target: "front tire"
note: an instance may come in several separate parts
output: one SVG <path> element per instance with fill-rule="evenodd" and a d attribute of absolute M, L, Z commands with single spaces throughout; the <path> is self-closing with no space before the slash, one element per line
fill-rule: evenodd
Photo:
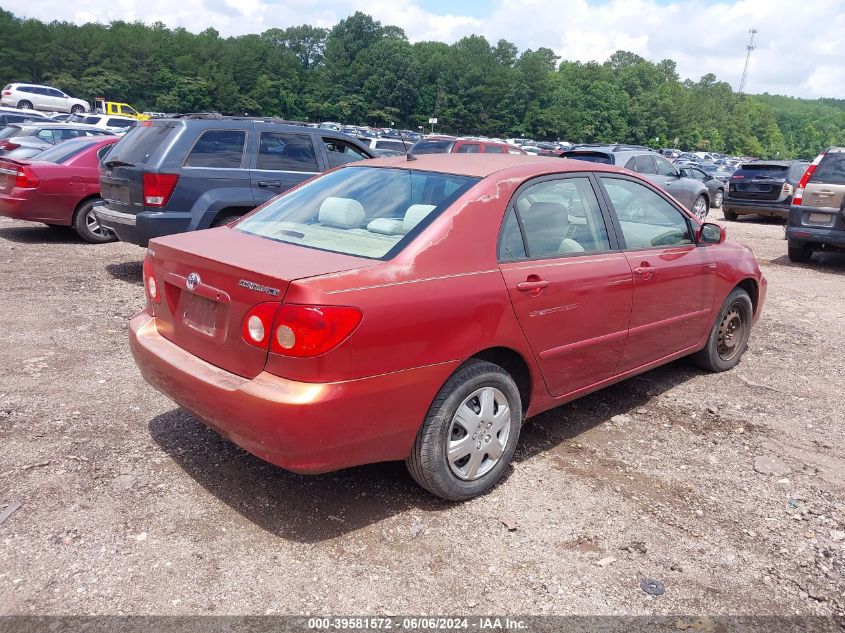
<path fill-rule="evenodd" d="M 796 263 L 807 263 L 811 261 L 813 253 L 812 245 L 808 244 L 804 244 L 800 246 L 788 245 L 788 256 L 790 261 Z"/>
<path fill-rule="evenodd" d="M 85 108 L 81 105 L 78 104 L 71 107 L 71 114 L 80 114 L 84 112 Z"/>
<path fill-rule="evenodd" d="M 692 209 L 693 212 L 696 217 L 703 222 L 704 222 L 707 216 L 709 209 L 709 205 L 707 199 L 704 195 L 699 195 L 695 200 Z"/>
<path fill-rule="evenodd" d="M 33 105 L 30 101 L 24 100 L 20 100 L 17 105 L 18 109 L 27 110 L 29 110 L 33 109 Z"/>
<path fill-rule="evenodd" d="M 498 365 L 479 360 L 471 360 L 463 365 L 450 377 L 437 394 L 419 431 L 406 465 L 411 475 L 418 484 L 436 496 L 452 501 L 461 501 L 483 494 L 492 488 L 504 473 L 513 455 L 518 440 L 522 422 L 522 405 L 519 391 L 512 377 Z"/>
<path fill-rule="evenodd" d="M 112 242 L 117 240 L 116 236 L 106 229 L 101 226 L 93 211 L 96 200 L 88 200 L 80 205 L 74 215 L 73 226 L 77 234 L 84 240 L 90 243 L 103 243 Z"/>
<path fill-rule="evenodd" d="M 731 369 L 739 363 L 741 357 L 747 348 L 747 344 L 751 329 L 753 316 L 753 305 L 747 292 L 740 288 L 735 288 L 727 297 L 718 315 L 704 348 L 691 356 L 692 362 L 702 369 L 713 372 L 721 372 Z"/>
<path fill-rule="evenodd" d="M 714 195 L 713 206 L 715 208 L 721 208 L 723 203 L 724 195 L 723 191 L 719 188 Z"/>

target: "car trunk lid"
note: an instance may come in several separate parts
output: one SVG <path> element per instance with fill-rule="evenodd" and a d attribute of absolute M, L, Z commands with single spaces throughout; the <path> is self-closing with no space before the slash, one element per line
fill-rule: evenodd
<path fill-rule="evenodd" d="M 778 200 L 782 197 L 791 193 L 785 190 L 789 173 L 789 165 L 769 164 L 761 163 L 744 165 L 732 175 L 729 186 L 729 193 L 733 198 L 747 200 L 770 201 Z"/>
<path fill-rule="evenodd" d="M 211 364 L 244 377 L 253 378 L 264 369 L 268 351 L 249 344 L 242 337 L 243 322 L 250 310 L 262 303 L 281 304 L 290 283 L 294 280 L 374 265 L 373 261 L 352 256 L 323 252 L 249 235 L 227 227 L 174 235 L 156 239 L 150 245 L 148 255 L 161 299 L 154 307 L 157 327 L 161 335 L 185 350 Z"/>

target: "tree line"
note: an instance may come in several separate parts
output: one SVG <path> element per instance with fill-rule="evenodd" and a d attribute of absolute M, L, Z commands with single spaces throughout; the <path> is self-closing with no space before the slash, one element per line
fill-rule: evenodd
<path fill-rule="evenodd" d="M 428 117 L 438 117 L 438 132 L 590 142 L 618 142 L 677 147 L 770 158 L 813 157 L 827 145 L 845 145 L 845 99 L 808 100 L 767 95 L 742 96 L 709 73 L 697 81 L 681 80 L 673 60 L 651 62 L 631 52 L 618 51 L 603 63 L 561 61 L 550 48 L 521 51 L 503 38 L 494 44 L 475 34 L 451 44 L 430 41 L 410 43 L 402 29 L 379 22 L 359 11 L 327 29 L 306 25 L 223 39 L 212 27 L 196 34 L 156 22 L 151 25 L 118 21 L 105 25 L 22 19 L 0 9 L 0 80 L 50 84 L 89 101 L 98 96 L 131 103 L 136 109 L 168 112 L 217 111 L 229 114 L 274 115 L 294 120 L 323 121 L 428 129 Z"/>

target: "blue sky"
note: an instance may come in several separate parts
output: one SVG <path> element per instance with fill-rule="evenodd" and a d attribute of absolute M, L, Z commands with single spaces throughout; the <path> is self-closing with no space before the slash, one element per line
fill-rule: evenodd
<path fill-rule="evenodd" d="M 845 0 L 816 0 L 800 3 L 790 0 L 295 0 L 131 0 L 77 0 L 60 4 L 53 0 L 29 0 L 10 9 L 17 14 L 47 20 L 93 21 L 140 20 L 149 23 L 159 20 L 171 27 L 181 26 L 196 33 L 210 26 L 225 35 L 238 35 L 306 23 L 329 27 L 358 9 L 383 22 L 402 27 L 411 41 L 434 40 L 453 42 L 469 34 L 481 34 L 493 42 L 504 37 L 522 49 L 549 47 L 565 60 L 604 61 L 614 50 L 627 49 L 652 60 L 675 59 L 681 77 L 696 80 L 710 71 L 736 88 L 741 76 L 749 27 L 757 27 L 757 47 L 752 56 L 747 87 L 749 92 L 766 92 L 796 96 L 845 98 L 845 59 L 840 42 L 845 30 Z"/>

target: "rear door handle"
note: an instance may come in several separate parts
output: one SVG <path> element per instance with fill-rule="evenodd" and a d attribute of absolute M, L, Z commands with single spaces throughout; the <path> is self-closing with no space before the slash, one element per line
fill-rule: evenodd
<path fill-rule="evenodd" d="M 279 187 L 281 186 L 281 182 L 279 181 L 258 181 L 258 186 L 261 187 Z"/>
<path fill-rule="evenodd" d="M 654 268 L 643 261 L 644 266 L 635 267 L 633 270 L 634 273 L 641 276 L 645 280 L 650 280 L 654 273 Z"/>
<path fill-rule="evenodd" d="M 825 197 L 830 197 L 836 194 L 834 193 L 836 192 L 829 190 L 821 190 L 817 192 L 817 195 Z"/>
<path fill-rule="evenodd" d="M 550 282 L 546 280 L 538 279 L 536 280 L 531 280 L 519 282 L 517 285 L 517 290 L 525 292 L 529 292 L 533 291 L 538 292 L 543 289 L 549 286 Z"/>

